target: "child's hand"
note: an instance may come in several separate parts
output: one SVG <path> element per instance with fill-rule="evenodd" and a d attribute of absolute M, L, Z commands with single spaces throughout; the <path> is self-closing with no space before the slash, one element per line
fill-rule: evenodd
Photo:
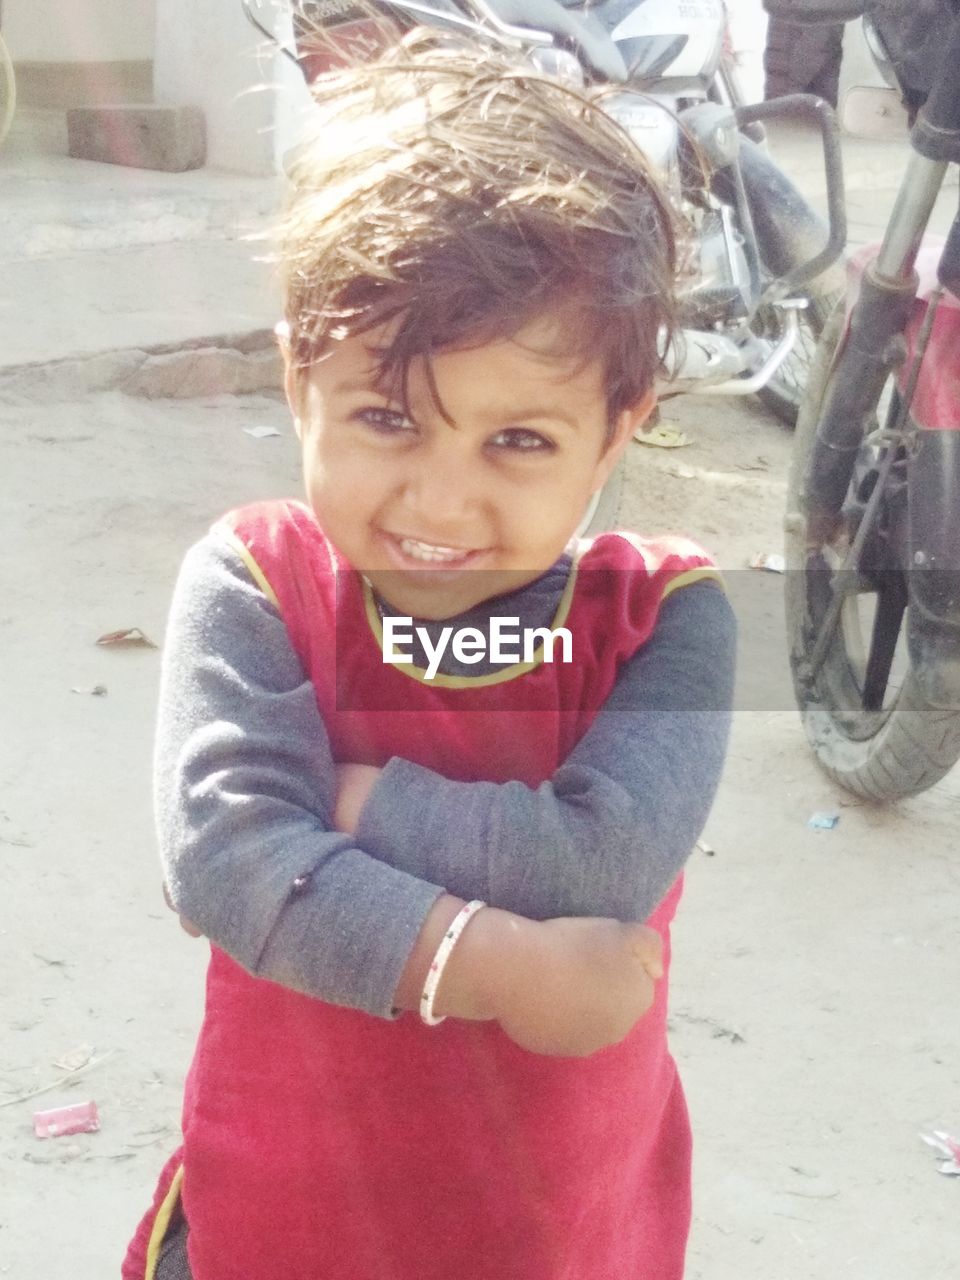
<path fill-rule="evenodd" d="M 359 816 L 363 806 L 380 775 L 381 770 L 373 766 L 358 764 L 344 764 L 336 766 L 335 770 L 337 790 L 334 813 L 334 825 L 336 830 L 349 834 L 355 834 L 359 821 Z"/>
<path fill-rule="evenodd" d="M 563 1056 L 586 1056 L 621 1041 L 653 1004 L 656 982 L 662 975 L 662 943 L 658 934 L 645 926 L 606 919 L 564 918 L 529 925 L 529 949 L 514 959 L 516 966 L 503 992 L 495 995 L 496 1016 L 505 1032 L 522 1047 L 536 1053 Z"/>
<path fill-rule="evenodd" d="M 623 1039 L 653 1004 L 656 981 L 663 976 L 661 936 L 646 926 L 596 918 L 565 918 L 536 922 L 490 906 L 474 914 L 450 954 L 439 981 L 434 1004 L 435 1014 L 474 1020 L 497 1020 L 510 1039 L 531 1052 L 548 1055 L 584 1057 Z M 397 986 L 394 1004 L 399 1008 L 417 1010 L 429 966 L 445 933 L 464 902 L 444 893 L 433 906 Z"/>

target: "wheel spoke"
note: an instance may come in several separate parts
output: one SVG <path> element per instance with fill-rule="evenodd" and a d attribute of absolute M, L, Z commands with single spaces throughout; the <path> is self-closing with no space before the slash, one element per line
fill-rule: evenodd
<path fill-rule="evenodd" d="M 862 704 L 866 711 L 878 711 L 882 709 L 907 601 L 906 589 L 902 574 L 898 571 L 884 571 L 878 592 L 869 652 L 863 683 Z"/>
<path fill-rule="evenodd" d="M 856 588 L 857 574 L 841 568 L 831 574 L 829 604 L 818 624 L 809 657 L 809 676 L 812 680 L 817 676 L 824 662 L 840 621 L 844 605 L 849 595 Z"/>

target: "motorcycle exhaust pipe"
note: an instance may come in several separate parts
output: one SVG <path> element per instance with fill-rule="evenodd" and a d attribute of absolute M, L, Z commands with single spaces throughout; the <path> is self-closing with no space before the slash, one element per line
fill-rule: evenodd
<path fill-rule="evenodd" d="M 766 386 L 793 350 L 799 334 L 797 311 L 805 305 L 805 300 L 792 305 L 781 304 L 785 317 L 784 332 L 769 352 L 761 366 L 748 376 L 744 376 L 745 369 L 753 364 L 746 357 L 746 348 L 722 334 L 707 331 L 684 329 L 680 335 L 679 349 L 683 354 L 675 365 L 668 361 L 667 375 L 659 391 L 661 395 L 696 394 L 730 396 L 752 395 Z"/>

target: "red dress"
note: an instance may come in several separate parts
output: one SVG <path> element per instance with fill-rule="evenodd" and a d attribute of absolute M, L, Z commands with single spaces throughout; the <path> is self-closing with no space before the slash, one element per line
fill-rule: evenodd
<path fill-rule="evenodd" d="M 149 1278 L 171 1204 L 179 1194 L 190 1227 L 189 1254 L 194 1280 L 681 1280 L 690 1211 L 690 1134 L 682 1090 L 666 1042 L 666 981 L 660 982 L 655 1005 L 624 1042 L 583 1060 L 537 1056 L 518 1048 L 493 1024 L 451 1020 L 429 1028 L 410 1012 L 390 1022 L 311 998 L 249 974 L 214 946 L 207 979 L 206 1011 L 185 1094 L 182 1149 L 170 1160 L 124 1264 L 124 1280 Z M 573 660 L 507 669 L 493 677 L 426 681 L 381 660 L 376 609 L 355 573 L 338 571 L 337 556 L 307 509 L 294 502 L 249 507 L 226 518 L 233 540 L 268 596 L 277 602 L 292 643 L 313 683 L 336 760 L 380 764 L 397 755 L 456 779 L 542 783 L 568 755 L 613 687 L 619 665 L 649 638 L 666 593 L 713 572 L 705 555 L 684 541 L 652 543 L 619 534 L 598 538 L 579 559 L 554 622 L 571 630 Z M 662 934 L 669 964 L 669 927 L 680 892 L 679 880 L 648 922 Z"/>

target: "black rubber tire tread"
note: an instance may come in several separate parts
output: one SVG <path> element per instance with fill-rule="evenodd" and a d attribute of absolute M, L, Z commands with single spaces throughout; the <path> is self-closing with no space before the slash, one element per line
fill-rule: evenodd
<path fill-rule="evenodd" d="M 805 656 L 807 612 L 805 563 L 807 550 L 802 513 L 802 490 L 806 462 L 818 425 L 820 405 L 826 389 L 834 350 L 843 330 L 844 307 L 838 306 L 826 325 L 813 362 L 795 436 L 789 474 L 785 545 L 786 560 L 785 591 L 786 623 L 795 691 L 806 734 L 819 764 L 832 779 L 851 793 L 880 804 L 918 794 L 942 779 L 960 758 L 960 712 L 933 707 L 924 697 L 912 673 L 907 674 L 897 700 L 873 737 L 858 741 L 849 737 L 827 703 L 798 676 L 797 663 Z"/>
<path fill-rule="evenodd" d="M 831 732 L 824 732 L 824 723 L 813 713 L 809 703 L 804 713 L 805 729 L 820 765 L 838 784 L 857 795 L 875 802 L 884 803 L 919 794 L 943 779 L 960 759 L 960 712 L 933 708 L 924 698 L 912 676 L 907 676 L 891 714 L 875 737 L 861 743 L 852 743 L 831 723 Z"/>

